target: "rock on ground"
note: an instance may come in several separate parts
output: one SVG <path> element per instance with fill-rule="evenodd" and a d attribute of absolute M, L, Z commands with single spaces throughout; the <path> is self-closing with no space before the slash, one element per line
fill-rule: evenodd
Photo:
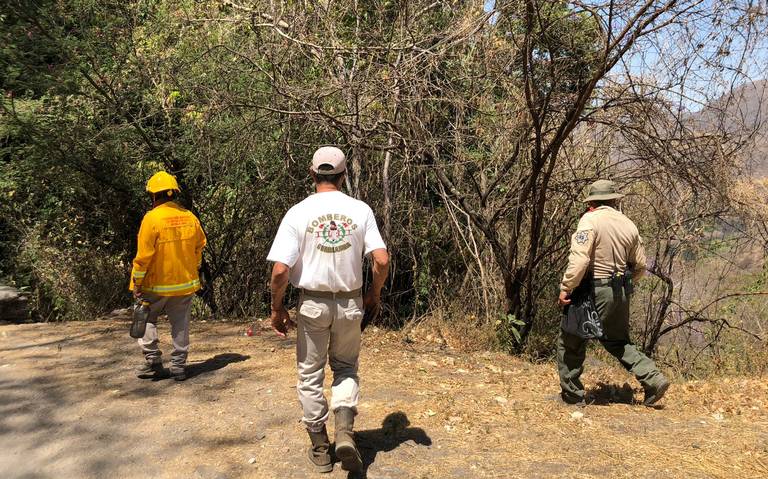
<path fill-rule="evenodd" d="M 24 293 L 17 289 L 9 286 L 0 285 L 0 321 L 12 322 L 17 323 L 25 322 L 29 320 L 29 308 L 28 299 Z"/>

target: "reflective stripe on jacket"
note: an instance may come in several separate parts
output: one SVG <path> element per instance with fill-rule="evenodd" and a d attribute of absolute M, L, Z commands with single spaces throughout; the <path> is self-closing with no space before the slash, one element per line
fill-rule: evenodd
<path fill-rule="evenodd" d="M 198 270 L 202 257 L 202 250 L 207 242 L 199 221 L 192 213 L 172 201 L 157 206 L 147 213 L 142 221 L 138 236 L 138 250 L 134 260 L 129 289 L 133 290 L 135 284 L 141 284 L 141 290 L 163 296 L 181 296 L 191 294 L 200 289 Z"/>

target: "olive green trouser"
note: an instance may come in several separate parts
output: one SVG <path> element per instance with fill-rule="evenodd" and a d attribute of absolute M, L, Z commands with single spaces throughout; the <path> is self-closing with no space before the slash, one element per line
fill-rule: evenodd
<path fill-rule="evenodd" d="M 629 339 L 629 302 L 622 289 L 615 298 L 611 286 L 595 286 L 595 306 L 603 324 L 604 338 L 600 340 L 604 348 L 618 360 L 630 372 L 634 375 L 644 388 L 655 388 L 663 377 L 653 361 L 640 351 Z M 557 344 L 558 362 L 558 370 L 562 393 L 572 399 L 585 399 L 584 387 L 580 379 L 586 354 L 587 340 L 561 331 Z"/>

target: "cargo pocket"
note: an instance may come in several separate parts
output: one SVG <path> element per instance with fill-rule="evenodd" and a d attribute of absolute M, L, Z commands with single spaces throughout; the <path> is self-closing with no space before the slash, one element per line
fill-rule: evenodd
<path fill-rule="evenodd" d="M 319 317 L 322 313 L 322 309 L 317 307 L 310 304 L 305 303 L 300 307 L 299 314 L 304 317 L 308 319 L 315 319 Z"/>
<path fill-rule="evenodd" d="M 311 332 L 320 332 L 326 330 L 330 325 L 330 315 L 324 313 L 324 308 L 317 306 L 310 301 L 303 301 L 299 309 L 297 316 L 297 321 L 302 324 L 305 330 Z"/>
<path fill-rule="evenodd" d="M 357 307 L 353 307 L 355 308 L 349 309 L 344 311 L 344 315 L 347 320 L 352 321 L 361 321 L 363 317 L 363 312 Z"/>

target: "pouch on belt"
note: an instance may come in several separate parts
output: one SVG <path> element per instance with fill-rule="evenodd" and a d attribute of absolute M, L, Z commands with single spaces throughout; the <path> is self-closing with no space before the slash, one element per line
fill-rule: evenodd
<path fill-rule="evenodd" d="M 603 326 L 596 308 L 594 298 L 594 292 L 591 278 L 585 277 L 580 284 L 572 293 L 570 297 L 572 303 L 564 307 L 561 323 L 561 329 L 568 334 L 574 335 L 583 339 L 598 339 L 604 336 Z"/>

